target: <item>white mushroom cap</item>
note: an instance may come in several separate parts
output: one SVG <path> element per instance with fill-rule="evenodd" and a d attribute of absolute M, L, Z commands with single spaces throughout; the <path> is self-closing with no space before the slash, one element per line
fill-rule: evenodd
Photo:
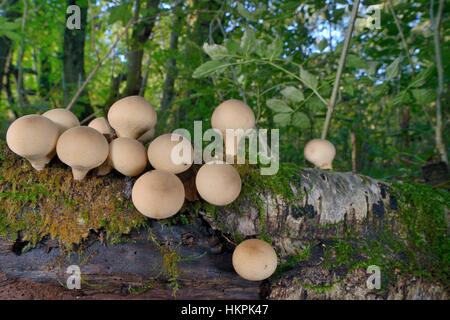
<path fill-rule="evenodd" d="M 61 108 L 55 108 L 57 109 L 53 109 L 49 110 L 42 114 L 45 117 L 51 120 L 57 124 L 60 129 L 61 134 L 65 131 L 73 127 L 81 126 L 80 125 L 80 123 L 78 119 L 71 111 Z"/>
<path fill-rule="evenodd" d="M 182 136 L 177 134 L 163 134 L 152 141 L 148 148 L 148 158 L 152 166 L 156 169 L 171 172 L 177 174 L 185 171 L 190 168 L 193 162 L 193 148 L 189 140 Z"/>
<path fill-rule="evenodd" d="M 209 163 L 202 166 L 197 173 L 196 180 L 196 184 L 197 190 L 202 198 L 213 205 L 224 206 L 231 203 L 239 196 L 241 189 L 241 179 L 239 174 L 235 168 L 232 165 L 223 163 Z"/>
<path fill-rule="evenodd" d="M 233 266 L 236 272 L 244 279 L 252 281 L 260 281 L 268 278 L 275 272 L 277 265 L 277 256 L 275 251 L 272 246 L 264 241 L 256 239 L 250 239 L 242 242 L 236 247 L 233 253 L 232 260 Z"/>
<path fill-rule="evenodd" d="M 139 177 L 135 183 L 132 190 L 132 200 L 134 205 L 139 212 L 148 217 L 156 219 L 163 219 L 168 218 L 176 214 L 181 208 L 184 202 L 185 196 L 185 189 L 180 179 L 174 174 L 169 172 L 157 170 L 152 170 Z"/>
<path fill-rule="evenodd" d="M 141 143 L 136 140 L 129 138 L 125 138 L 121 137 L 115 139 L 110 143 L 108 160 L 113 167 L 115 169 L 123 175 L 132 177 L 141 174 L 145 169 L 147 165 L 147 154 L 145 148 Z"/>
<path fill-rule="evenodd" d="M 215 109 L 212 115 L 211 122 L 212 128 L 220 130 L 224 135 L 226 129 L 249 129 L 255 127 L 255 116 L 251 108 L 243 102 L 239 100 L 234 99 L 230 99 L 223 102 L 217 107 Z"/>
<path fill-rule="evenodd" d="M 40 115 L 26 115 L 14 121 L 8 129 L 6 139 L 8 147 L 15 153 L 22 157 L 26 158 L 36 170 L 41 171 L 55 154 L 55 150 L 59 135 L 59 127 L 52 121 L 47 118 Z"/>
<path fill-rule="evenodd" d="M 60 137 L 57 144 L 57 153 L 60 160 L 72 168 L 72 172 L 75 180 L 82 180 L 90 170 L 99 166 L 107 159 L 109 151 L 108 143 L 105 137 L 96 130 L 86 126 L 82 126 L 72 128 L 64 132 Z"/>
<path fill-rule="evenodd" d="M 145 144 L 149 142 L 154 138 L 155 132 L 155 128 L 153 128 L 147 131 L 137 139 L 137 140 L 143 144 Z"/>
<path fill-rule="evenodd" d="M 233 141 L 227 141 L 227 135 L 226 130 L 229 129 L 235 130 L 240 129 L 245 130 L 254 128 L 256 123 L 255 116 L 251 108 L 241 101 L 235 99 L 231 99 L 223 102 L 215 109 L 212 115 L 211 122 L 212 128 L 217 130 L 221 133 L 225 143 L 225 153 L 233 156 L 237 154 L 240 141 L 242 137 L 238 135 L 234 136 Z M 235 131 L 236 134 L 239 133 Z"/>
<path fill-rule="evenodd" d="M 332 162 L 336 154 L 336 150 L 333 144 L 327 140 L 321 139 L 313 139 L 307 143 L 304 149 L 304 155 L 307 160 L 312 163 L 317 167 L 324 169 L 332 169 Z"/>
<path fill-rule="evenodd" d="M 120 137 L 126 137 L 136 139 L 155 126 L 157 119 L 156 113 L 152 106 L 142 97 L 138 96 L 129 96 L 119 100 L 112 105 L 108 113 L 108 120 L 110 124 L 115 130 L 119 138 Z"/>
<path fill-rule="evenodd" d="M 99 117 L 94 119 L 87 125 L 90 127 L 98 131 L 105 136 L 105 138 L 109 141 L 110 141 L 114 138 L 115 134 L 114 130 L 113 129 L 105 117 Z"/>

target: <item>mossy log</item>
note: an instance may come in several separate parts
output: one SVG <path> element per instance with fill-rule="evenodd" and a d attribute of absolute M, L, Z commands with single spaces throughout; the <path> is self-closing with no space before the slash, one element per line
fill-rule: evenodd
<path fill-rule="evenodd" d="M 194 188 L 195 168 L 181 176 L 185 185 L 187 201 L 180 213 L 173 218 L 159 222 L 145 218 L 134 209 L 130 197 L 133 180 L 113 173 L 105 177 L 95 177 L 92 173 L 82 182 L 73 181 L 69 169 L 56 159 L 42 172 L 35 172 L 26 161 L 15 156 L 3 144 L 0 156 L 0 298 L 81 298 L 85 299 L 106 298 L 191 298 L 232 299 L 347 298 L 366 299 L 375 296 L 379 298 L 446 298 L 449 290 L 448 231 L 447 224 L 448 194 L 425 187 L 418 187 L 420 195 L 431 199 L 419 199 L 408 190 L 398 189 L 371 178 L 350 173 L 328 172 L 285 165 L 277 176 L 261 176 L 257 169 L 247 166 L 238 167 L 243 180 L 243 190 L 238 200 L 229 206 L 218 209 L 201 201 Z M 235 244 L 247 237 L 260 237 L 273 244 L 280 258 L 279 268 L 274 276 L 264 282 L 251 282 L 240 279 L 234 272 L 231 263 L 231 254 Z M 364 268 L 373 262 L 382 265 L 390 282 L 386 286 L 396 292 L 406 283 L 411 284 L 412 294 L 376 293 L 360 290 L 352 296 L 345 290 L 336 290 L 326 294 L 311 294 L 311 288 L 324 292 L 340 283 L 359 288 L 365 285 Z M 74 264 L 80 267 L 82 275 L 81 290 L 66 289 L 67 267 Z M 424 246 L 415 241 L 419 234 L 428 242 Z M 411 211 L 417 211 L 417 219 L 411 219 Z"/>

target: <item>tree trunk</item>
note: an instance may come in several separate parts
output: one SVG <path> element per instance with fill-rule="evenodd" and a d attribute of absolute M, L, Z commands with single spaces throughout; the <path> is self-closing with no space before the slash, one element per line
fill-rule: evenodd
<path fill-rule="evenodd" d="M 219 209 L 199 201 L 195 186 L 196 166 L 180 176 L 185 186 L 187 201 L 180 214 L 170 219 L 159 221 L 143 218 L 131 205 L 131 189 L 135 179 L 121 177 L 114 173 L 104 177 L 89 176 L 81 183 L 73 181 L 70 170 L 56 159 L 42 172 L 35 172 L 27 162 L 7 150 L 2 153 L 0 190 L 3 198 L 0 207 L 0 298 L 93 299 L 153 299 L 174 297 L 188 299 L 256 299 L 260 298 L 283 299 L 353 299 L 448 298 L 448 283 L 421 279 L 411 274 L 403 274 L 382 291 L 376 292 L 367 289 L 365 270 L 358 267 L 345 269 L 326 266 L 327 252 L 324 248 L 339 240 L 349 246 L 357 239 L 367 241 L 375 239 L 386 230 L 394 237 L 402 238 L 397 196 L 387 184 L 362 175 L 300 168 L 271 177 L 261 176 L 249 167 L 239 167 L 243 183 L 241 195 L 234 204 Z M 279 258 L 279 270 L 270 279 L 262 282 L 243 281 L 233 270 L 231 257 L 234 246 L 243 239 L 253 237 L 268 238 L 276 250 Z M 65 288 L 69 274 L 65 273 L 70 264 L 79 266 L 81 274 L 81 290 L 69 290 Z M 298 254 L 309 245 L 311 253 L 303 260 L 297 262 Z M 9 229 L 18 231 L 18 238 L 12 241 Z M 277 191 L 267 185 L 285 187 L 287 191 Z M 68 252 L 67 242 L 79 243 Z M 427 198 L 426 201 L 436 201 L 435 205 L 446 202 Z M 443 232 L 437 226 L 431 233 Z M 408 202 L 408 206 L 417 206 L 415 202 Z M 390 254 L 390 247 L 385 247 L 385 252 Z"/>
<path fill-rule="evenodd" d="M 8 69 L 9 67 L 7 63 L 11 52 L 12 46 L 12 41 L 5 36 L 0 36 L 0 94 L 2 90 L 4 82 L 4 78 L 8 73 Z M 9 20 L 15 19 L 20 16 L 20 14 L 16 6 L 18 2 L 17 0 L 7 0 L 4 6 L 6 9 L 4 12 L 4 17 Z"/>
<path fill-rule="evenodd" d="M 181 76 L 187 83 L 182 87 L 186 88 L 184 92 L 180 94 L 187 102 L 179 106 L 174 121 L 175 127 L 183 127 L 186 122 L 188 111 L 190 107 L 197 104 L 201 98 L 191 98 L 197 94 L 197 87 L 211 86 L 211 79 L 203 79 L 192 81 L 192 74 L 195 69 L 204 62 L 206 55 L 203 51 L 202 46 L 212 38 L 219 44 L 222 36 L 219 31 L 211 35 L 209 34 L 211 21 L 216 17 L 217 12 L 221 7 L 221 3 L 214 1 L 194 0 L 190 2 L 190 12 L 192 12 L 188 17 L 188 23 L 186 33 L 186 39 L 184 51 L 183 65 L 183 73 Z"/>
<path fill-rule="evenodd" d="M 38 76 L 39 90 L 39 94 L 42 99 L 47 100 L 48 100 L 51 88 L 50 78 L 51 72 L 51 65 L 50 63 L 48 54 L 45 49 L 40 49 L 38 53 L 38 62 L 40 66 L 40 71 Z"/>
<path fill-rule="evenodd" d="M 142 81 L 142 62 L 144 50 L 144 46 L 151 34 L 156 21 L 159 3 L 159 0 L 147 0 L 146 3 L 145 12 L 140 18 L 140 1 L 136 1 L 135 10 L 135 18 L 141 20 L 133 27 L 130 47 L 127 59 L 128 63 L 127 78 L 127 82 L 124 94 L 125 96 L 134 95 L 138 95 Z"/>
<path fill-rule="evenodd" d="M 122 73 L 120 73 L 120 74 L 116 76 L 112 75 L 111 78 L 111 82 L 110 86 L 109 95 L 104 105 L 104 112 L 106 115 L 108 111 L 112 104 L 117 101 L 120 97 L 120 86 L 122 82 L 126 80 L 126 74 Z"/>
<path fill-rule="evenodd" d="M 442 60 L 440 28 L 441 28 L 442 17 L 444 9 L 444 0 L 439 0 L 439 4 L 438 9 L 436 17 L 430 17 L 432 23 L 435 54 L 435 59 L 438 78 L 438 83 L 436 99 L 436 115 L 435 138 L 436 148 L 439 154 L 441 161 L 448 163 L 447 149 L 444 141 L 443 134 L 444 128 L 442 111 L 442 107 L 444 95 L 444 69 Z M 431 6 L 434 4 L 431 2 Z"/>
<path fill-rule="evenodd" d="M 165 127 L 168 116 L 167 112 L 168 112 L 172 104 L 173 100 L 175 96 L 175 87 L 174 89 L 175 82 L 178 72 L 176 64 L 176 59 L 175 55 L 178 49 L 178 45 L 180 32 L 182 27 L 182 23 L 184 18 L 182 11 L 182 2 L 178 2 L 175 6 L 173 10 L 173 16 L 172 32 L 171 30 L 169 49 L 171 56 L 166 63 L 166 75 L 165 80 L 163 86 L 163 92 L 159 114 L 159 127 L 161 128 Z"/>
<path fill-rule="evenodd" d="M 63 63 L 63 79 L 64 101 L 64 105 L 68 105 L 73 96 L 76 92 L 78 88 L 83 82 L 85 78 L 84 62 L 85 52 L 84 48 L 85 42 L 85 38 L 87 31 L 87 22 L 88 2 L 86 1 L 67 0 L 67 6 L 74 5 L 78 5 L 80 8 L 80 16 L 81 26 L 80 30 L 76 29 L 71 30 L 64 25 Z M 92 109 L 90 105 L 88 93 L 83 93 L 81 97 L 73 109 L 75 113 L 80 115 L 80 118 L 84 118 L 92 113 Z M 65 22 L 70 17 L 67 13 Z"/>

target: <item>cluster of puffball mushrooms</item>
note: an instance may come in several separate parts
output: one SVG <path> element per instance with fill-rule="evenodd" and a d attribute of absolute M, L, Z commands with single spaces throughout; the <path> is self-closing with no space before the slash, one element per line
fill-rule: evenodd
<path fill-rule="evenodd" d="M 145 216 L 155 219 L 164 219 L 175 215 L 183 206 L 185 199 L 185 190 L 183 184 L 177 175 L 189 169 L 192 164 L 194 151 L 190 142 L 180 135 L 173 141 L 173 134 L 164 134 L 154 139 L 157 116 L 152 106 L 141 96 L 130 96 L 119 100 L 112 105 L 107 116 L 94 119 L 86 126 L 81 126 L 79 121 L 73 113 L 65 109 L 52 109 L 40 115 L 27 115 L 19 118 L 12 123 L 7 132 L 7 144 L 13 152 L 27 159 L 35 170 L 41 171 L 56 154 L 60 160 L 71 168 L 74 180 L 83 180 L 89 171 L 96 168 L 96 175 L 106 175 L 113 169 L 126 176 L 133 177 L 141 175 L 135 182 L 132 191 L 132 201 L 136 209 Z M 201 166 L 197 173 L 195 182 L 198 193 L 207 202 L 217 206 L 225 206 L 236 200 L 240 193 L 242 182 L 239 174 L 233 165 L 221 162 L 211 162 Z M 235 248 L 232 258 L 233 267 L 242 278 L 253 281 L 258 281 L 271 277 L 277 266 L 277 254 L 270 244 L 258 239 L 250 239 L 242 242 Z M 213 112 L 211 122 L 213 128 L 217 130 L 225 137 L 225 129 L 253 129 L 256 124 L 254 113 L 246 104 L 238 100 L 228 100 L 221 103 Z M 321 169 L 331 169 L 331 163 L 335 155 L 335 146 L 326 140 L 314 139 L 307 144 L 304 151 L 306 159 Z M 171 156 L 172 149 L 179 143 L 186 144 L 183 149 L 191 152 L 190 163 L 174 163 Z M 149 161 L 154 169 L 143 174 Z M 148 149 L 143 146 L 150 142 Z"/>

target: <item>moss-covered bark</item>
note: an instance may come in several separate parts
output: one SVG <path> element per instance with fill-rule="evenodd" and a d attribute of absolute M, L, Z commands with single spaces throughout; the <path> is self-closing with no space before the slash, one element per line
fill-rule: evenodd
<path fill-rule="evenodd" d="M 187 285 L 196 286 L 189 272 L 206 272 L 205 281 L 213 286 L 214 278 L 225 286 L 230 285 L 239 296 L 255 297 L 255 287 L 236 280 L 229 257 L 234 245 L 247 237 L 263 238 L 274 245 L 280 258 L 279 268 L 271 280 L 271 298 L 288 297 L 285 290 L 296 297 L 302 289 L 320 288 L 314 291 L 324 292 L 331 288 L 339 288 L 341 281 L 360 281 L 360 272 L 370 265 L 381 266 L 385 288 L 395 288 L 395 284 L 410 278 L 421 279 L 420 287 L 425 283 L 438 284 L 445 294 L 449 291 L 450 267 L 450 246 L 448 223 L 448 210 L 450 199 L 448 192 L 421 185 L 405 184 L 388 185 L 370 178 L 349 173 L 324 172 L 316 169 L 302 169 L 294 165 L 284 165 L 276 176 L 260 176 L 258 170 L 249 166 L 238 166 L 243 182 L 242 193 L 236 202 L 223 208 L 217 208 L 198 200 L 193 181 L 194 174 L 186 174 L 183 178 L 189 199 L 179 215 L 156 224 L 145 218 L 134 209 L 130 197 L 133 180 L 114 174 L 99 178 L 91 174 L 81 182 L 73 181 L 70 170 L 56 159 L 42 172 L 34 171 L 27 161 L 17 157 L 2 143 L 0 147 L 0 237 L 6 251 L 0 250 L 0 258 L 11 266 L 0 270 L 12 276 L 23 277 L 22 272 L 15 273 L 15 254 L 10 254 L 7 243 L 21 243 L 14 250 L 19 254 L 38 245 L 30 254 L 43 256 L 42 245 L 60 247 L 58 254 L 72 252 L 81 244 L 88 252 L 94 243 L 121 244 L 102 250 L 104 256 L 110 257 L 110 252 L 141 248 L 141 238 L 134 245 L 135 237 L 130 232 L 148 229 L 153 236 L 146 239 L 151 245 L 146 250 L 159 261 L 155 268 L 163 273 L 162 280 L 149 270 L 143 272 L 145 276 L 136 278 L 130 265 L 136 264 L 140 269 L 142 261 L 131 259 L 120 272 L 128 291 L 143 294 L 149 290 L 160 290 L 162 282 L 174 293 Z M 302 272 L 312 266 L 338 273 L 323 283 L 319 277 L 312 279 L 297 279 Z M 90 275 L 92 282 L 96 277 L 117 289 L 116 273 L 94 273 Z M 84 250 L 78 251 L 79 262 L 96 269 L 107 263 L 97 261 L 93 267 Z M 187 248 L 194 248 L 195 261 L 191 263 L 183 251 Z M 35 268 L 50 268 L 47 277 L 59 270 L 47 265 L 39 265 Z M 379 293 L 380 297 L 389 298 L 393 295 Z M 257 290 L 261 295 L 265 291 L 264 286 Z M 193 292 L 181 291 L 188 297 Z M 203 265 L 201 261 L 209 261 L 210 265 Z M 187 274 L 182 269 L 190 270 Z"/>

